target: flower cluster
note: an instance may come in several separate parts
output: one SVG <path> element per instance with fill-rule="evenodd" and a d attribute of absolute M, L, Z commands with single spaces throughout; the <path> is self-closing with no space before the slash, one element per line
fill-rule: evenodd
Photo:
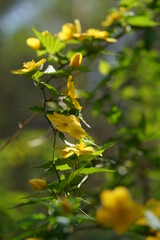
<path fill-rule="evenodd" d="M 66 41 L 74 38 L 79 40 L 82 41 L 88 38 L 98 39 L 100 40 L 104 40 L 108 42 L 116 42 L 116 39 L 114 38 L 110 38 L 109 36 L 109 32 L 100 30 L 98 29 L 93 28 L 89 28 L 86 32 L 82 32 L 81 29 L 81 25 L 79 21 L 80 20 L 75 20 L 75 22 L 74 24 L 68 23 L 63 25 L 62 28 L 61 32 L 58 33 L 58 36 L 61 40 Z"/>

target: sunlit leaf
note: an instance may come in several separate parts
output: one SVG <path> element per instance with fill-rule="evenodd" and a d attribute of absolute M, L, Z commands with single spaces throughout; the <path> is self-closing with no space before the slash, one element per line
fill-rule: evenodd
<path fill-rule="evenodd" d="M 57 89 L 52 86 L 52 85 L 42 82 L 40 83 L 43 84 L 49 91 L 53 96 L 59 96 L 60 94 Z"/>

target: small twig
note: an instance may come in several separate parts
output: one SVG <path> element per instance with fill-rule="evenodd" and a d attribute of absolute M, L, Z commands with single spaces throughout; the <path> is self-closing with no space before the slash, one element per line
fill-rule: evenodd
<path fill-rule="evenodd" d="M 85 215 L 86 216 L 90 218 L 91 219 L 95 219 L 90 216 L 80 208 L 79 207 L 79 211 Z"/>
<path fill-rule="evenodd" d="M 38 115 L 37 111 L 36 113 L 34 113 L 27 118 L 24 122 L 25 123 L 20 124 L 20 126 L 18 130 L 4 143 L 5 144 L 0 147 L 0 152 L 6 148 L 11 142 L 15 140 L 15 139 L 24 128 Z"/>

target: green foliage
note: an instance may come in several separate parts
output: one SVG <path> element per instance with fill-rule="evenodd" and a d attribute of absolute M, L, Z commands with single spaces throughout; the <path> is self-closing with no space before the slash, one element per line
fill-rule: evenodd
<path fill-rule="evenodd" d="M 31 132 L 32 136 L 38 135 L 37 137 L 28 141 L 28 132 L 8 146 L 8 152 L 3 151 L 1 155 L 2 168 L 6 169 L 5 158 L 17 168 L 34 160 L 33 177 L 25 170 L 28 178 L 33 178 L 31 186 L 37 192 L 24 198 L 19 204 L 15 204 L 15 209 L 31 209 L 32 214 L 23 213 L 24 217 L 14 224 L 10 224 L 5 231 L 5 239 L 19 240 L 24 239 L 70 239 L 76 234 L 75 239 L 81 239 L 78 231 L 86 231 L 100 229 L 110 239 L 144 239 L 150 234 L 150 230 L 154 229 L 153 236 L 157 236 L 160 227 L 159 220 L 159 201 L 148 203 L 149 198 L 159 197 L 157 191 L 160 182 L 160 178 L 157 170 L 160 166 L 158 159 L 159 153 L 159 122 L 160 118 L 159 103 L 159 77 L 160 73 L 159 62 L 159 53 L 156 45 L 157 37 L 156 31 L 159 23 L 156 15 L 158 7 L 154 1 L 123 0 L 119 2 L 120 9 L 113 9 L 106 19 L 108 25 L 106 31 L 91 29 L 85 32 L 81 32 L 78 20 L 71 24 L 63 25 L 61 32 L 54 35 L 41 33 L 34 29 L 33 30 L 41 45 L 36 51 L 38 56 L 45 55 L 46 59 L 43 59 L 44 67 L 28 62 L 24 73 L 22 69 L 12 72 L 33 79 L 37 90 L 42 92 L 43 101 L 39 104 L 30 108 L 33 112 L 42 114 L 51 131 L 45 134 L 41 132 Z M 123 37 L 127 36 L 130 30 L 135 35 L 133 47 L 124 46 L 114 54 L 114 61 L 108 62 L 108 54 L 107 49 L 109 45 Z M 88 90 L 76 90 L 78 79 L 77 75 L 81 73 L 86 76 L 91 73 L 94 68 L 94 74 L 88 76 L 97 77 L 94 86 Z M 138 225 L 134 218 L 134 214 L 140 214 L 142 206 L 135 204 L 128 192 L 127 187 L 143 206 L 143 210 L 139 220 L 145 220 L 145 227 Z M 93 115 L 90 119 L 86 121 L 83 112 L 88 105 Z M 117 198 L 114 191 L 105 190 L 106 198 L 100 192 L 105 189 L 118 189 Z M 10 217 L 5 212 L 1 212 L 10 223 Z M 98 209 L 99 203 L 99 194 L 103 206 Z M 98 231 L 94 235 L 95 240 L 99 237 Z M 95 129 L 97 129 L 97 136 L 93 138 Z M 102 211 L 100 219 L 96 216 Z M 115 188 L 123 185 L 127 188 Z M 26 192 L 26 188 L 22 183 L 22 187 Z M 36 178 L 41 173 L 41 179 Z M 84 103 L 82 109 L 80 102 Z M 141 27 L 141 35 L 138 34 Z M 115 234 L 116 231 L 122 235 Z M 95 138 L 99 146 L 93 139 Z M 21 174 L 18 169 L 17 174 Z"/>
<path fill-rule="evenodd" d="M 53 36 L 48 35 L 44 35 L 36 30 L 36 29 L 33 28 L 33 30 L 35 34 L 42 44 L 43 48 L 44 46 L 45 51 L 42 52 L 45 53 L 54 54 L 56 53 L 63 49 L 65 46 L 66 45 L 57 38 Z"/>

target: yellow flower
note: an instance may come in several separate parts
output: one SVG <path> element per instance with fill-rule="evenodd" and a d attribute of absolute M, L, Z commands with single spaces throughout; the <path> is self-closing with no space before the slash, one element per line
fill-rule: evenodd
<path fill-rule="evenodd" d="M 148 240 L 160 240 L 160 238 L 158 238 L 155 236 L 149 236 L 145 239 Z"/>
<path fill-rule="evenodd" d="M 47 181 L 43 179 L 39 179 L 35 178 L 36 179 L 31 179 L 30 178 L 29 183 L 34 190 L 41 190 L 45 189 L 47 184 L 46 182 Z"/>
<path fill-rule="evenodd" d="M 61 154 L 61 158 L 67 158 L 74 154 L 78 155 L 76 156 L 83 155 L 89 155 L 93 153 L 94 152 L 94 148 L 92 147 L 86 147 L 86 144 L 84 142 L 80 142 L 82 143 L 78 144 L 74 147 L 67 147 L 62 150 Z"/>
<path fill-rule="evenodd" d="M 150 211 L 154 213 L 153 214 L 157 217 L 160 218 L 160 201 L 153 199 L 149 199 L 151 200 L 147 201 L 145 208 Z M 145 216 L 141 218 L 137 221 L 136 222 L 137 225 L 143 226 L 147 226 L 148 225 L 147 218 L 146 220 Z"/>
<path fill-rule="evenodd" d="M 50 121 L 54 123 L 55 126 L 59 131 L 68 133 L 71 136 L 77 139 L 81 139 L 85 137 L 86 135 L 85 131 L 84 130 L 81 126 L 79 119 L 74 115 L 65 116 L 65 115 L 54 112 L 52 116 L 52 114 L 48 114 L 47 116 Z"/>
<path fill-rule="evenodd" d="M 62 199 L 61 203 L 62 213 L 65 214 L 69 214 L 73 212 L 73 207 L 69 201 L 69 200 L 65 198 L 63 199 Z"/>
<path fill-rule="evenodd" d="M 105 21 L 102 22 L 102 26 L 107 27 L 111 26 L 113 24 L 121 18 L 122 18 L 122 13 L 118 11 L 114 11 L 116 12 L 113 12 L 106 17 Z"/>
<path fill-rule="evenodd" d="M 64 24 L 62 27 L 62 28 L 61 32 L 58 33 L 58 37 L 63 41 L 66 41 L 72 39 L 74 34 L 79 33 L 77 34 L 81 33 L 81 25 L 79 20 L 77 18 L 74 22 L 74 24 L 68 23 Z"/>
<path fill-rule="evenodd" d="M 114 191 L 108 190 L 104 190 L 101 194 L 100 196 L 102 204 L 102 207 L 98 209 L 96 214 L 96 218 L 99 223 L 104 226 L 109 226 L 113 227 L 114 230 L 120 233 L 121 233 L 125 232 L 130 225 L 143 215 L 143 210 L 141 206 L 133 201 L 130 195 L 128 190 L 124 187 L 118 187 L 113 190 Z"/>
<path fill-rule="evenodd" d="M 39 50 L 41 48 L 41 44 L 39 39 L 31 37 L 32 38 L 28 38 L 26 41 L 26 44 L 30 47 L 35 50 Z"/>
<path fill-rule="evenodd" d="M 155 235 L 156 236 L 149 236 L 145 239 L 148 240 L 160 240 L 160 231 L 157 231 Z"/>
<path fill-rule="evenodd" d="M 76 99 L 78 97 L 76 93 L 76 89 L 75 88 L 73 80 L 72 82 L 72 77 L 71 74 L 68 78 L 67 85 L 68 92 L 67 95 L 71 98 L 72 102 L 76 109 L 81 110 L 82 108 L 79 103 Z"/>
<path fill-rule="evenodd" d="M 82 61 L 82 57 L 83 57 L 81 53 L 79 52 L 76 53 L 72 56 L 70 61 L 70 65 L 72 68 L 76 68 L 80 66 Z"/>
<path fill-rule="evenodd" d="M 10 71 L 14 74 L 21 74 L 19 75 L 23 74 L 28 73 L 34 70 L 38 70 L 36 69 L 40 68 L 40 66 L 46 62 L 46 59 L 42 59 L 36 63 L 34 60 L 27 62 L 23 63 L 23 67 L 25 68 L 21 69 L 15 70 Z"/>

